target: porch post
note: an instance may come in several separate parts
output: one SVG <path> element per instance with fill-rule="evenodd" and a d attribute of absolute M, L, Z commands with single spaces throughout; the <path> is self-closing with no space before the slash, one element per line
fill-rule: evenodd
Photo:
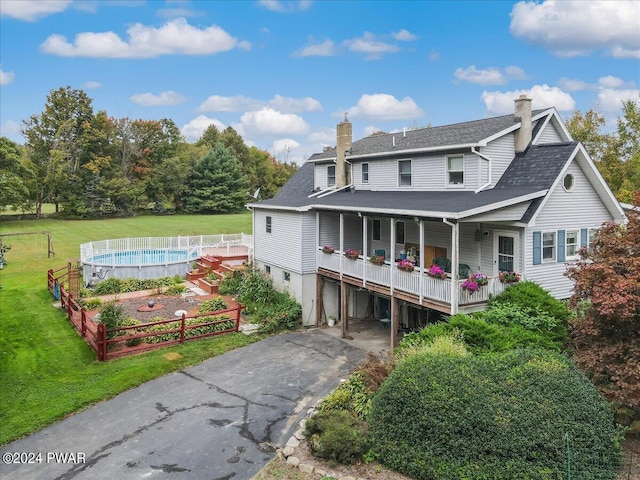
<path fill-rule="evenodd" d="M 317 252 L 320 245 L 320 216 L 319 211 L 316 211 L 315 226 L 315 230 L 316 250 L 316 257 L 318 253 L 319 252 Z M 316 261 L 316 266 L 317 264 L 317 259 Z"/>
<path fill-rule="evenodd" d="M 396 242 L 395 233 L 395 219 L 391 217 L 390 222 L 390 226 L 391 230 L 390 235 L 390 243 L 391 241 L 390 250 L 390 290 L 392 296 L 394 292 L 394 278 L 395 270 L 394 272 L 395 256 L 395 240 Z"/>
<path fill-rule="evenodd" d="M 320 275 L 316 273 L 316 326 L 320 325 L 322 321 L 323 301 L 323 296 L 324 278 Z"/>
<path fill-rule="evenodd" d="M 399 312 L 400 308 L 398 300 L 392 296 L 391 299 L 391 309 L 390 342 L 390 352 L 394 352 L 393 351 L 398 341 L 397 334 L 399 327 Z"/>
<path fill-rule="evenodd" d="M 424 221 L 420 218 L 419 227 L 419 237 L 420 253 L 419 288 L 419 297 L 421 305 L 424 298 L 423 292 L 424 274 L 425 265 L 424 239 Z"/>
<path fill-rule="evenodd" d="M 367 266 L 368 246 L 367 218 L 367 216 L 363 214 L 362 218 L 363 242 L 363 258 L 364 262 L 363 267 L 363 287 L 366 287 L 367 270 Z"/>
<path fill-rule="evenodd" d="M 344 217 L 343 213 L 340 213 L 339 220 L 340 247 L 340 253 L 341 251 L 340 260 L 340 279 L 342 279 L 343 275 L 344 248 Z"/>
<path fill-rule="evenodd" d="M 459 284 L 458 280 L 459 266 L 459 223 L 456 221 L 452 223 L 447 222 L 452 226 L 452 244 L 451 287 L 451 315 L 458 313 L 458 296 Z"/>
<path fill-rule="evenodd" d="M 348 301 L 349 291 L 348 286 L 345 281 L 341 281 L 341 304 L 340 308 L 341 326 L 341 338 L 347 338 L 348 334 Z"/>

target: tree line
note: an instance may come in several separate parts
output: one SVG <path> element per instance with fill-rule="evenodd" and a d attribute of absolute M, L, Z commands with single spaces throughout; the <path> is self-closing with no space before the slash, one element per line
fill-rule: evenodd
<path fill-rule="evenodd" d="M 279 162 L 267 152 L 245 144 L 241 136 L 230 126 L 220 132 L 214 125 L 209 126 L 196 143 L 186 143 L 172 119 L 148 120 L 110 117 L 106 111 L 94 112 L 91 98 L 82 90 L 62 87 L 49 92 L 43 111 L 23 121 L 21 131 L 25 139 L 24 147 L 4 137 L 0 137 L 0 210 L 10 206 L 23 211 L 33 211 L 40 217 L 43 203 L 52 203 L 67 216 L 73 218 L 107 215 L 131 215 L 142 211 L 198 213 L 226 213 L 241 210 L 259 188 L 260 199 L 270 198 L 284 185 L 297 169 L 295 163 Z"/>

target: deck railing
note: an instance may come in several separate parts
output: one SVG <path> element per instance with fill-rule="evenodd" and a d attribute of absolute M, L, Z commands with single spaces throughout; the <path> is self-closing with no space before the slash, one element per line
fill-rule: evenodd
<path fill-rule="evenodd" d="M 388 262 L 382 265 L 378 265 L 368 262 L 362 257 L 352 261 L 337 251 L 332 254 L 327 254 L 318 249 L 317 258 L 317 266 L 323 268 L 382 286 L 389 287 L 393 284 L 394 290 L 405 292 L 419 297 L 422 289 L 422 297 L 445 304 L 451 304 L 452 279 L 450 277 L 443 279 L 431 277 L 417 268 L 411 272 L 403 271 Z M 497 278 L 489 278 L 488 284 L 471 293 L 465 290 L 461 286 L 465 279 L 458 280 L 458 305 L 468 305 L 487 302 L 489 298 L 502 292 L 506 286 Z"/>

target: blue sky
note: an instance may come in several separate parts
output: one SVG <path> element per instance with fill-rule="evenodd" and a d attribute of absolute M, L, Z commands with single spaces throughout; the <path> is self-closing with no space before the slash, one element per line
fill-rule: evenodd
<path fill-rule="evenodd" d="M 335 145 L 335 126 L 348 111 L 356 140 L 377 130 L 396 131 L 404 127 L 448 124 L 513 112 L 513 100 L 524 92 L 533 99 L 533 108 L 555 106 L 566 120 L 573 111 L 595 108 L 604 114 L 613 129 L 622 100 L 640 96 L 640 1 L 552 1 L 534 2 L 394 1 L 172 1 L 1 0 L 0 5 L 0 133 L 21 144 L 20 122 L 43 110 L 48 92 L 67 85 L 84 90 L 93 100 L 94 110 L 105 110 L 113 117 L 174 120 L 188 141 L 195 141 L 209 124 L 234 127 L 249 144 L 270 151 L 277 159 L 300 162 L 326 145 Z"/>

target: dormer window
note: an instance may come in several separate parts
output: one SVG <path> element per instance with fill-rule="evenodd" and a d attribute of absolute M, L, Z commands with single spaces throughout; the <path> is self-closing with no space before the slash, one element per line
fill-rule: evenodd
<path fill-rule="evenodd" d="M 464 155 L 458 155 L 454 156 L 447 157 L 447 164 L 448 186 L 464 186 Z"/>
<path fill-rule="evenodd" d="M 574 176 L 571 174 L 566 174 L 563 180 L 563 186 L 565 191 L 570 192 L 573 190 L 574 186 Z"/>
<path fill-rule="evenodd" d="M 328 166 L 327 167 L 327 186 L 335 186 L 336 182 L 336 166 L 334 165 L 330 165 Z"/>
<path fill-rule="evenodd" d="M 362 183 L 364 184 L 368 184 L 369 182 L 369 163 L 362 163 L 361 167 L 362 173 Z"/>
<path fill-rule="evenodd" d="M 398 174 L 399 176 L 398 181 L 399 186 L 412 186 L 412 175 L 411 168 L 412 170 L 411 160 L 399 160 L 398 163 Z"/>

